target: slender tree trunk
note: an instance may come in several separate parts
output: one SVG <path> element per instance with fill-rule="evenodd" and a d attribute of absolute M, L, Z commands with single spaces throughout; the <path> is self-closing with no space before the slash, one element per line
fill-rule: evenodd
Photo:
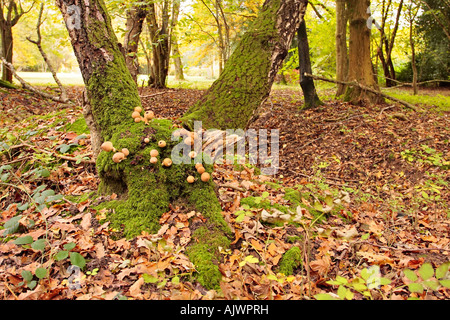
<path fill-rule="evenodd" d="M 174 64 L 175 74 L 175 80 L 179 81 L 184 80 L 183 67 L 181 59 L 181 55 L 179 49 L 177 37 L 175 29 L 178 22 L 178 18 L 181 0 L 174 0 L 173 5 L 172 12 L 171 29 L 170 36 L 172 55 L 172 59 Z"/>
<path fill-rule="evenodd" d="M 137 54 L 140 34 L 141 34 L 144 21 L 147 14 L 147 5 L 135 5 L 127 11 L 126 30 L 123 48 L 124 46 L 126 64 L 131 74 L 134 81 L 137 82 L 137 78 L 139 71 L 139 64 Z"/>
<path fill-rule="evenodd" d="M 300 85 L 303 91 L 304 97 L 304 105 L 302 109 L 314 108 L 318 106 L 323 104 L 319 98 L 316 91 L 313 78 L 305 76 L 305 74 L 312 74 L 312 69 L 311 65 L 310 56 L 309 46 L 307 34 L 306 23 L 304 19 L 300 24 L 298 31 L 298 52 L 299 58 L 300 80 Z"/>
<path fill-rule="evenodd" d="M 187 173 L 197 174 L 193 164 L 174 164 L 170 167 L 162 166 L 160 160 L 155 164 L 150 164 L 150 150 L 154 149 L 159 150 L 159 159 L 171 156 L 171 150 L 178 142 L 172 141 L 173 124 L 168 120 L 153 120 L 147 125 L 142 122 L 135 122 L 131 115 L 135 108 L 141 106 L 137 87 L 131 76 L 113 30 L 103 0 L 56 0 L 63 15 L 86 88 L 84 98 L 86 119 L 92 132 L 98 133 L 101 139 L 110 141 L 117 150 L 128 149 L 130 155 L 119 163 L 113 161 L 112 152 L 100 151 L 96 163 L 100 181 L 99 193 L 115 193 L 119 196 L 117 200 L 102 204 L 111 211 L 109 218 L 113 227 L 122 229 L 125 236 L 129 237 L 138 235 L 143 231 L 155 232 L 160 228 L 159 221 L 161 215 L 169 210 L 170 203 L 183 198 L 187 206 L 193 208 L 204 216 L 191 235 L 191 242 L 188 247 L 187 254 L 194 265 L 199 282 L 208 289 L 218 289 L 222 276 L 217 265 L 221 258 L 218 247 L 228 248 L 230 242 L 227 236 L 231 233 L 221 213 L 221 207 L 214 190 L 214 185 L 211 180 L 207 182 L 197 181 L 191 184 L 186 182 Z M 164 148 L 158 148 L 158 140 L 165 140 L 168 145 Z M 206 170 L 211 171 L 212 167 L 205 165 Z M 149 138 L 151 142 L 145 143 L 144 138 Z"/>
<path fill-rule="evenodd" d="M 349 56 L 349 68 L 348 81 L 354 81 L 367 87 L 379 90 L 378 86 L 374 78 L 370 52 L 370 30 L 367 26 L 367 21 L 369 17 L 367 13 L 367 9 L 370 5 L 370 0 L 348 0 L 347 2 L 349 15 L 350 27 Z M 379 103 L 384 100 L 379 96 L 363 90 L 359 87 L 347 87 L 344 99 L 355 104 L 360 104 L 364 102 L 375 103 Z"/>
<path fill-rule="evenodd" d="M 346 8 L 346 0 L 337 0 L 336 3 L 336 76 L 337 80 L 343 82 L 347 81 L 348 71 L 348 59 L 347 36 L 347 26 L 348 16 Z M 347 86 L 338 83 L 337 88 L 336 97 L 340 96 L 344 94 Z"/>
<path fill-rule="evenodd" d="M 288 52 L 292 41 L 306 10 L 307 0 L 266 0 L 258 16 L 250 28 L 244 35 L 241 41 L 230 57 L 219 79 L 214 82 L 198 103 L 191 107 L 182 119 L 185 126 L 193 128 L 193 120 L 202 120 L 204 128 L 245 128 L 256 111 L 269 95 L 274 79 Z"/>
<path fill-rule="evenodd" d="M 13 40 L 12 27 L 8 24 L 6 24 L 6 25 L 2 27 L 2 35 L 1 39 L 2 47 L 2 55 L 8 63 L 12 64 L 13 58 Z M 9 68 L 4 67 L 2 73 L 2 80 L 12 83 L 13 78 L 13 74 Z"/>
<path fill-rule="evenodd" d="M 418 80 L 418 74 L 416 62 L 415 44 L 414 35 L 413 22 L 416 15 L 413 15 L 412 10 L 412 0 L 411 3 L 410 11 L 409 32 L 410 43 L 411 53 L 411 60 L 413 75 L 413 79 L 412 83 L 414 96 L 418 94 L 418 88 L 417 84 Z"/>
<path fill-rule="evenodd" d="M 147 23 L 153 46 L 152 55 L 153 59 L 152 64 L 152 73 L 150 76 L 148 86 L 156 88 L 166 88 L 166 79 L 167 81 L 170 53 L 169 33 L 168 26 L 169 22 L 168 7 L 168 1 L 165 0 L 163 6 L 161 21 L 160 26 L 158 23 L 155 4 L 153 1 L 149 5 L 149 10 L 147 16 Z"/>

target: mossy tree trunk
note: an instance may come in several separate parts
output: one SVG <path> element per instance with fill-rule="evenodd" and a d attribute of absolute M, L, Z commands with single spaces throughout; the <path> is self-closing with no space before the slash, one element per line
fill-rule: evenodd
<path fill-rule="evenodd" d="M 348 81 L 354 81 L 365 86 L 373 89 L 379 92 L 379 88 L 373 75 L 373 68 L 371 59 L 370 44 L 370 35 L 371 31 L 367 26 L 367 22 L 369 15 L 366 8 L 370 7 L 370 0 L 347 0 L 347 8 L 349 16 L 350 26 L 349 55 L 349 60 Z M 364 90 L 357 86 L 348 86 L 346 90 L 344 99 L 355 104 L 361 104 L 365 102 L 374 103 L 380 103 L 384 101 L 382 97 Z"/>
<path fill-rule="evenodd" d="M 131 115 L 134 109 L 141 105 L 136 84 L 127 68 L 126 63 L 111 25 L 103 0 L 56 0 L 57 4 L 62 12 L 81 71 L 86 88 L 85 95 L 85 117 L 90 126 L 91 134 L 95 133 L 100 141 L 111 141 L 117 150 L 127 148 L 131 154 L 119 164 L 112 161 L 112 152 L 100 151 L 97 160 L 97 169 L 101 180 L 99 193 L 116 193 L 119 199 L 102 204 L 106 207 L 113 209 L 109 217 L 113 225 L 123 229 L 124 235 L 129 237 L 137 235 L 144 231 L 156 232 L 159 228 L 159 219 L 163 213 L 169 210 L 170 203 L 175 200 L 183 200 L 187 208 L 201 212 L 205 218 L 202 225 L 195 225 L 187 253 L 196 267 L 199 281 L 208 288 L 218 287 L 221 277 L 217 264 L 220 259 L 217 246 L 227 247 L 229 243 L 227 235 L 231 232 L 221 214 L 221 207 L 214 190 L 213 181 L 205 182 L 197 181 L 191 184 L 186 181 L 188 174 L 195 175 L 196 171 L 193 163 L 163 167 L 160 161 L 156 164 L 150 164 L 150 150 L 157 149 L 161 160 L 171 155 L 171 150 L 177 142 L 170 140 L 174 127 L 169 120 L 151 120 L 147 126 L 144 122 L 135 123 Z M 157 143 L 160 139 L 168 142 L 166 148 L 159 148 Z M 211 172 L 212 166 L 205 166 L 206 170 Z M 149 138 L 150 142 L 145 143 L 144 138 Z"/>
<path fill-rule="evenodd" d="M 245 128 L 257 109 L 269 95 L 276 74 L 288 52 L 292 41 L 306 10 L 307 0 L 266 0 L 258 16 L 244 36 L 228 60 L 223 71 L 220 76 L 198 102 L 189 109 L 182 119 L 185 126 L 192 128 L 194 121 L 202 121 L 203 128 L 215 128 L 219 129 L 236 128 Z"/>
<path fill-rule="evenodd" d="M 299 58 L 300 80 L 300 85 L 303 91 L 304 97 L 304 105 L 302 108 L 303 110 L 316 107 L 324 104 L 323 103 L 318 96 L 315 88 L 314 79 L 310 77 L 306 77 L 304 73 L 312 74 L 312 70 L 310 58 L 309 44 L 308 41 L 306 23 L 304 19 L 300 24 L 298 31 L 298 52 Z"/>

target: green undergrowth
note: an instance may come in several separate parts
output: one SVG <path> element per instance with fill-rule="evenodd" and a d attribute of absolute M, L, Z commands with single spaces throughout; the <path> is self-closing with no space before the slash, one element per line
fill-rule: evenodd
<path fill-rule="evenodd" d="M 285 275 L 291 275 L 293 274 L 295 269 L 301 266 L 302 262 L 302 254 L 300 248 L 296 246 L 294 246 L 285 252 L 279 264 L 279 272 L 284 274 Z"/>
<path fill-rule="evenodd" d="M 112 161 L 112 152 L 101 151 L 97 160 L 97 167 L 101 182 L 99 188 L 99 194 L 109 194 L 114 193 L 118 194 L 118 199 L 100 204 L 97 209 L 108 208 L 107 218 L 111 221 L 111 227 L 121 230 L 125 237 L 129 238 L 139 235 L 143 230 L 155 234 L 160 228 L 159 219 L 163 213 L 169 211 L 169 205 L 174 202 L 181 203 L 189 210 L 195 210 L 201 212 L 206 219 L 203 226 L 197 228 L 193 234 L 191 243 L 187 251 L 189 257 L 196 267 L 199 283 L 208 288 L 217 288 L 221 278 L 217 262 L 220 256 L 216 251 L 218 243 L 225 248 L 229 245 L 228 237 L 231 233 L 221 213 L 221 207 L 216 195 L 214 183 L 210 180 L 206 182 L 201 181 L 200 177 L 195 168 L 195 159 L 188 164 L 179 164 L 173 163 L 169 168 L 162 165 L 163 158 L 172 158 L 171 150 L 181 141 L 171 141 L 171 134 L 175 130 L 170 120 L 160 119 L 154 119 L 147 125 L 140 123 L 120 128 L 113 134 L 111 141 L 117 150 L 127 148 L 131 154 L 123 161 L 117 164 Z M 150 163 L 150 152 L 153 148 L 159 151 L 158 161 L 155 165 Z M 190 174 L 197 179 L 193 184 L 188 183 L 186 179 Z M 212 173 L 212 165 L 203 164 L 207 172 Z M 166 147 L 160 148 L 157 143 L 161 140 L 166 141 Z M 144 142 L 145 137 L 150 139 L 149 143 Z"/>

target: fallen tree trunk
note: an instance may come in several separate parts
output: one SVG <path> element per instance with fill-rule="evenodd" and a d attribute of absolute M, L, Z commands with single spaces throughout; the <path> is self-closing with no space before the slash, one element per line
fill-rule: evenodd
<path fill-rule="evenodd" d="M 2 57 L 1 58 L 2 63 L 3 62 L 4 66 L 10 70 L 15 78 L 21 83 L 24 88 L 33 92 L 45 98 L 50 99 L 57 102 L 66 103 L 68 102 L 67 98 L 66 98 L 59 96 L 55 96 L 48 93 L 40 90 L 36 88 L 31 85 L 18 75 L 13 65 L 8 62 Z"/>
<path fill-rule="evenodd" d="M 417 111 L 416 107 L 413 105 L 405 101 L 391 96 L 381 92 L 369 87 L 363 85 L 357 82 L 350 82 L 338 81 L 336 80 L 310 74 L 305 74 L 305 76 L 310 77 L 316 80 L 324 81 L 347 86 L 358 87 L 363 90 L 365 90 L 395 102 L 399 103 L 412 110 Z"/>

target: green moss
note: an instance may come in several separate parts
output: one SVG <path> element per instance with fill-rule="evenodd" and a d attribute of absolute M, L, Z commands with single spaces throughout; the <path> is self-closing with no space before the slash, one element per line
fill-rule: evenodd
<path fill-rule="evenodd" d="M 302 264 L 301 251 L 298 246 L 294 246 L 285 252 L 280 262 L 279 267 L 279 272 L 284 274 L 285 275 L 292 275 L 295 269 L 297 268 Z"/>
<path fill-rule="evenodd" d="M 89 129 L 87 126 L 85 119 L 82 117 L 72 123 L 65 126 L 65 131 L 70 132 L 68 131 L 72 131 L 80 135 L 83 134 L 87 134 L 89 133 Z"/>
<path fill-rule="evenodd" d="M 219 289 L 222 276 L 217 265 L 220 259 L 219 247 L 227 248 L 230 244 L 230 240 L 226 237 L 222 231 L 216 227 L 210 225 L 209 227 L 203 226 L 197 229 L 192 235 L 193 243 L 187 250 L 187 253 L 190 259 L 195 265 L 199 282 L 208 289 Z"/>

